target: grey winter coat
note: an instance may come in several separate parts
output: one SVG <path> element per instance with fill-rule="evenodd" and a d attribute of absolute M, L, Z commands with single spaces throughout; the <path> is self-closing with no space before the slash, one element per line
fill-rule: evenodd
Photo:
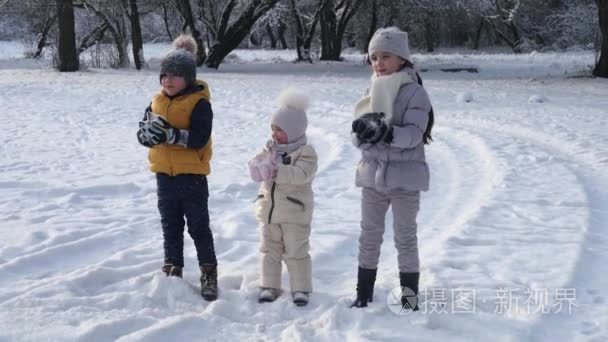
<path fill-rule="evenodd" d="M 393 127 L 393 140 L 391 144 L 381 142 L 373 145 L 363 144 L 352 134 L 353 144 L 361 150 L 362 158 L 358 164 L 356 172 L 356 185 L 360 187 L 370 187 L 382 192 L 398 189 L 410 191 L 427 191 L 429 187 L 429 168 L 426 162 L 424 147 L 422 139 L 428 123 L 431 104 L 428 95 L 423 87 L 414 82 L 402 85 L 398 92 L 394 102 L 393 116 L 390 123 Z M 415 81 L 416 75 L 412 69 L 406 69 Z"/>

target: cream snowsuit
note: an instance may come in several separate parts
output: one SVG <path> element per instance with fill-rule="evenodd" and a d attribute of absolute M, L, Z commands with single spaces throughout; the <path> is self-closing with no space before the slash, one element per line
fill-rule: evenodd
<path fill-rule="evenodd" d="M 311 185 L 317 169 L 317 155 L 312 145 L 305 145 L 284 157 L 278 168 L 276 178 L 262 182 L 256 202 L 256 216 L 260 225 L 260 250 L 262 254 L 261 266 L 262 272 L 260 287 L 281 289 L 281 279 L 282 259 L 286 263 L 290 279 L 291 291 L 312 292 L 311 264 L 309 239 L 311 230 L 311 223 L 314 206 L 313 193 Z M 258 155 L 253 159 L 263 159 L 271 151 L 266 150 Z"/>

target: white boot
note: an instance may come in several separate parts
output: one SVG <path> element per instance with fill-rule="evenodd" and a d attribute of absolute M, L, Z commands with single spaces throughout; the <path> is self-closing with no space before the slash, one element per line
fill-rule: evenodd
<path fill-rule="evenodd" d="M 259 293 L 258 296 L 258 302 L 261 303 L 268 302 L 272 302 L 276 300 L 279 296 L 280 294 L 278 289 L 272 288 L 261 288 Z"/>
<path fill-rule="evenodd" d="M 300 291 L 296 291 L 292 293 L 293 302 L 298 306 L 304 306 L 308 304 L 309 298 L 309 293 Z"/>

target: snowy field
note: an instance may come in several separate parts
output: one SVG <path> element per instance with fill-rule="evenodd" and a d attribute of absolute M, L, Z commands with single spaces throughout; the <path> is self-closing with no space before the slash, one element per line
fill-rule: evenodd
<path fill-rule="evenodd" d="M 421 73 L 436 110 L 435 142 L 426 149 L 432 176 L 430 192 L 423 193 L 419 224 L 421 266 L 422 312 L 408 315 L 396 315 L 386 301 L 398 283 L 397 259 L 389 213 L 373 303 L 367 309 L 349 309 L 356 282 L 360 190 L 354 186 L 354 171 L 359 155 L 348 139 L 353 105 L 369 83 L 369 68 L 355 62 L 362 57 L 354 54 L 344 63 L 290 64 L 294 51 L 281 52 L 280 59 L 265 51 L 239 51 L 218 72 L 199 68 L 199 75 L 210 83 L 214 113 L 214 153 L 210 183 L 210 210 L 219 263 L 220 299 L 209 304 L 198 295 L 198 272 L 193 244 L 186 235 L 184 279 L 167 278 L 160 272 L 163 256 L 154 177 L 147 169 L 146 150 L 135 141 L 136 126 L 153 93 L 158 90 L 158 57 L 167 49 L 150 47 L 151 68 L 147 71 L 98 69 L 60 74 L 48 68 L 49 61 L 25 61 L 19 44 L 0 42 L 0 106 L 2 113 L 0 163 L 0 341 L 295 341 L 608 341 L 608 172 L 608 80 L 581 77 L 593 63 L 592 52 L 523 55 L 446 53 L 414 56 L 419 66 L 432 68 L 434 64 L 476 65 L 480 73 Z M 248 178 L 247 162 L 269 137 L 269 117 L 277 94 L 288 85 L 306 90 L 314 98 L 309 114 L 309 138 L 319 153 L 320 170 L 314 183 L 316 205 L 311 240 L 315 292 L 308 307 L 296 308 L 285 294 L 272 304 L 257 304 L 258 235 L 252 207 L 259 187 Z M 287 273 L 283 274 L 283 289 L 288 290 Z"/>

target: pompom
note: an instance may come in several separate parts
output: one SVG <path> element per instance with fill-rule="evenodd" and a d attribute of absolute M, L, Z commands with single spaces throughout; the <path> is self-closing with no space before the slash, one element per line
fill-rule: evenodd
<path fill-rule="evenodd" d="M 173 45 L 175 49 L 183 49 L 190 52 L 191 53 L 195 56 L 196 56 L 197 49 L 197 45 L 195 39 L 190 35 L 185 34 L 181 34 L 173 40 Z"/>
<path fill-rule="evenodd" d="M 278 105 L 283 108 L 284 107 L 288 107 L 300 111 L 305 112 L 308 108 L 310 103 L 310 99 L 306 94 L 299 90 L 292 88 L 288 88 L 282 91 L 277 100 Z"/>

